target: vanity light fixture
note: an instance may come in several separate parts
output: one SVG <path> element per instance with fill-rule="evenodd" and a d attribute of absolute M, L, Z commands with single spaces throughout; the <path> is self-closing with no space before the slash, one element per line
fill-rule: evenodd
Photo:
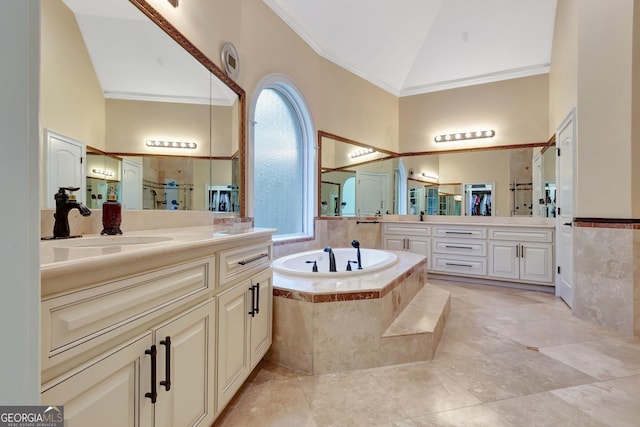
<path fill-rule="evenodd" d="M 432 173 L 427 173 L 423 172 L 422 175 L 424 177 L 429 179 L 438 180 L 439 178 L 440 177 L 436 174 Z"/>
<path fill-rule="evenodd" d="M 364 147 L 355 151 L 350 154 L 350 158 L 354 158 L 373 153 L 375 153 L 375 150 L 369 147 Z"/>
<path fill-rule="evenodd" d="M 147 140 L 145 145 L 149 147 L 160 148 L 167 148 L 188 149 L 196 149 L 198 145 L 194 142 L 183 142 L 175 141 L 153 140 Z"/>
<path fill-rule="evenodd" d="M 102 175 L 106 177 L 110 177 L 114 175 L 114 173 L 110 171 L 99 169 L 94 169 L 96 168 L 92 169 L 92 172 L 96 174 Z"/>
<path fill-rule="evenodd" d="M 495 130 L 480 130 L 482 131 L 459 132 L 447 134 L 438 135 L 434 137 L 434 142 L 460 141 L 465 140 L 485 138 L 490 138 L 495 136 Z"/>

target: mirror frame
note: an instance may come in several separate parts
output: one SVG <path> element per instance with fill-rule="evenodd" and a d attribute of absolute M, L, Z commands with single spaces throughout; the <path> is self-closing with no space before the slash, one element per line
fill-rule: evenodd
<path fill-rule="evenodd" d="M 321 193 L 322 169 L 322 139 L 326 138 L 362 147 L 370 147 L 377 151 L 388 155 L 388 157 L 380 158 L 366 162 L 360 163 L 362 164 L 397 158 L 428 155 L 451 154 L 455 153 L 481 151 L 491 151 L 513 149 L 521 149 L 542 147 L 541 153 L 556 145 L 556 136 L 554 133 L 548 141 L 520 144 L 516 144 L 486 147 L 480 147 L 444 150 L 433 151 L 415 152 L 398 153 L 384 149 L 380 149 L 374 146 L 346 138 L 325 131 L 319 130 L 317 132 L 318 137 L 317 178 L 317 216 L 321 217 Z M 322 217 L 323 218 L 331 218 L 329 217 Z"/>
<path fill-rule="evenodd" d="M 234 92 L 238 95 L 239 111 L 240 115 L 239 120 L 239 144 L 238 153 L 240 160 L 240 181 L 239 185 L 240 195 L 239 201 L 240 207 L 240 217 L 245 217 L 246 182 L 246 94 L 243 88 L 232 79 L 219 67 L 192 43 L 178 30 L 148 3 L 144 0 L 128 0 L 134 5 L 199 62 L 209 71 L 223 82 Z"/>

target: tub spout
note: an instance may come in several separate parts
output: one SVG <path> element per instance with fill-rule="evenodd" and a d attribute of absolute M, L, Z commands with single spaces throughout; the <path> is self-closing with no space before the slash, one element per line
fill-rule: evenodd
<path fill-rule="evenodd" d="M 362 270 L 361 254 L 360 249 L 360 244 L 358 240 L 353 240 L 351 243 L 354 248 L 356 248 L 357 252 L 357 256 L 358 270 Z"/>
<path fill-rule="evenodd" d="M 331 247 L 325 247 L 323 252 L 327 252 L 329 255 L 329 271 L 332 272 L 337 272 L 336 265 L 335 256 Z"/>

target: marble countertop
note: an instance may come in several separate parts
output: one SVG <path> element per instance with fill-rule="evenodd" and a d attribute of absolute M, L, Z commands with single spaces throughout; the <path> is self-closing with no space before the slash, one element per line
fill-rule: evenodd
<path fill-rule="evenodd" d="M 165 265 L 171 262 L 180 262 L 185 260 L 179 255 L 201 251 L 204 256 L 212 253 L 211 248 L 215 246 L 227 246 L 232 243 L 237 244 L 238 240 L 248 240 L 270 237 L 277 230 L 266 228 L 247 228 L 235 230 L 221 230 L 212 226 L 198 226 L 194 227 L 180 227 L 128 232 L 121 236 L 84 235 L 83 237 L 70 239 L 44 240 L 40 242 L 40 261 L 42 282 L 67 280 L 72 284 L 78 282 L 94 282 L 100 279 L 130 273 L 137 270 L 142 271 L 146 268 Z M 81 275 L 85 280 L 79 280 Z"/>
<path fill-rule="evenodd" d="M 382 219 L 382 223 L 403 223 L 433 225 L 459 225 L 478 226 L 507 227 L 511 226 L 518 227 L 555 228 L 556 223 L 554 218 L 520 217 L 497 217 L 475 216 L 446 216 L 424 215 L 424 221 L 419 220 L 419 215 L 384 215 Z"/>

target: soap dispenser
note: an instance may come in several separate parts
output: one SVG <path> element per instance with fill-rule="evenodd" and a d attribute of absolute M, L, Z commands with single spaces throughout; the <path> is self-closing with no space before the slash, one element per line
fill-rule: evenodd
<path fill-rule="evenodd" d="M 121 219 L 121 204 L 117 201 L 117 197 L 115 193 L 114 187 L 110 187 L 109 193 L 107 197 L 107 201 L 102 204 L 102 217 L 103 229 L 101 233 L 103 235 L 112 235 L 123 234 L 120 229 Z"/>

